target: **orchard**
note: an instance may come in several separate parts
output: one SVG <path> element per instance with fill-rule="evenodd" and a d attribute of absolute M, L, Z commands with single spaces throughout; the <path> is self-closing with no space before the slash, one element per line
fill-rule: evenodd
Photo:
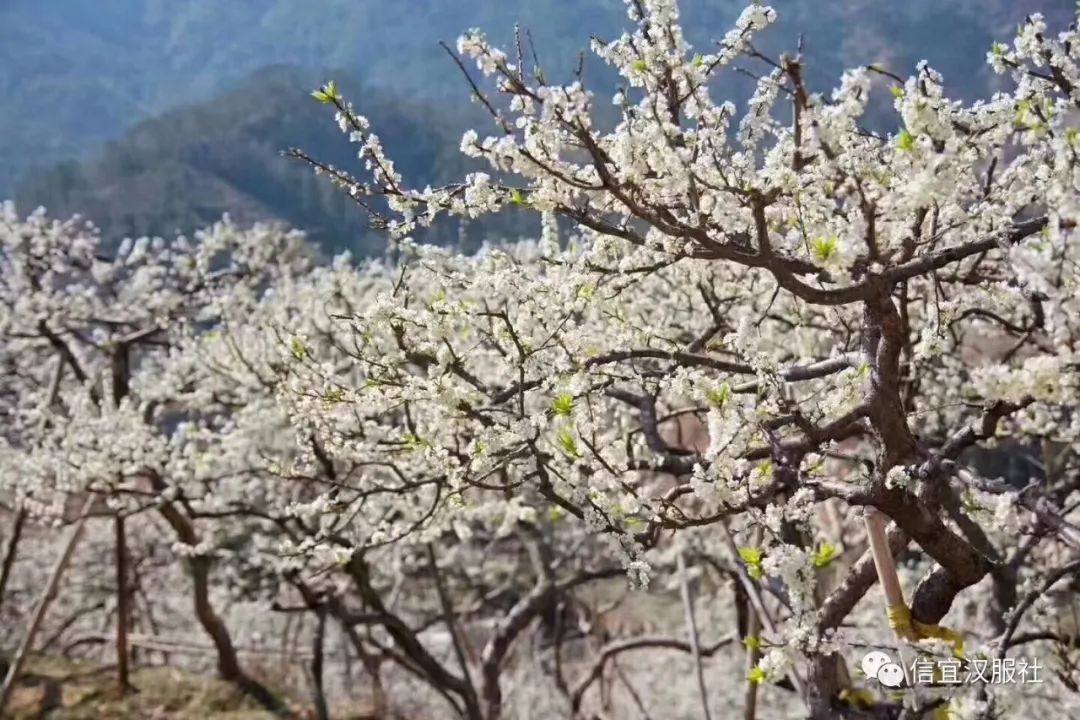
<path fill-rule="evenodd" d="M 377 717 L 541 718 L 710 717 L 992 718 L 1080 712 L 1075 583 L 1080 567 L 1080 373 L 1080 244 L 1080 35 L 1031 15 L 1012 42 L 987 49 L 1003 90 L 971 104 L 947 97 L 942 76 L 923 63 L 907 78 L 875 64 L 847 71 L 830 93 L 809 86 L 801 53 L 768 57 L 754 43 L 777 12 L 754 3 L 715 45 L 694 49 L 685 40 L 674 0 L 627 0 L 631 29 L 591 48 L 621 79 L 616 89 L 552 83 L 535 63 L 526 38 L 504 51 L 470 30 L 449 50 L 492 126 L 464 135 L 460 150 L 490 166 L 447 186 L 418 188 L 401 176 L 360 109 L 330 82 L 313 93 L 355 145 L 368 174 L 359 177 L 299 148 L 289 153 L 341 188 L 386 233 L 392 252 L 382 260 L 318 259 L 297 232 L 223 222 L 186 240 L 136 240 L 111 248 L 82 221 L 0 213 L 0 505 L 4 529 L 0 647 L 13 649 L 6 691 L 40 628 L 56 648 L 87 634 L 105 635 L 91 648 L 127 669 L 132 634 L 203 633 L 219 674 L 276 716 L 295 716 L 295 704 L 248 667 L 236 635 L 273 637 L 301 617 L 310 701 L 318 718 L 332 717 L 332 684 L 363 688 Z M 859 665 L 871 648 L 901 659 L 973 666 L 1022 660 L 1044 663 L 1038 691 L 999 681 L 907 683 L 900 693 Z M 415 242 L 411 235 L 447 215 L 474 218 L 511 208 L 537 216 L 535 240 L 490 244 L 471 256 Z M 715 77 L 741 70 L 757 88 L 746 107 L 714 97 Z M 638 627 L 605 628 L 617 605 L 637 608 Z M 330 646 L 333 637 L 360 668 L 344 678 Z M 888 110 L 889 130 L 874 130 L 865 119 L 874 103 Z M 599 105 L 616 107 L 616 123 L 598 120 Z"/>

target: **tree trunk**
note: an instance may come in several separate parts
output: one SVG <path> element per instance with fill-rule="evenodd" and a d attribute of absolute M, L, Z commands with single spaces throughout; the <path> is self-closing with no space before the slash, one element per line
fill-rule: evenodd
<path fill-rule="evenodd" d="M 195 556 L 188 559 L 193 582 L 193 600 L 196 617 L 213 642 L 217 653 L 219 675 L 222 679 L 233 683 L 273 714 L 280 717 L 293 717 L 287 706 L 261 683 L 246 674 L 241 667 L 227 627 L 215 611 L 209 599 L 209 574 L 212 560 L 205 556 Z M 190 546 L 196 546 L 199 541 L 191 522 L 171 503 L 161 507 L 160 512 L 177 534 L 181 541 Z"/>
<path fill-rule="evenodd" d="M 16 514 L 12 532 L 7 542 L 2 567 L 0 567 L 0 607 L 2 607 L 4 595 L 17 552 L 18 547 L 27 515 L 25 508 L 20 507 Z"/>
<path fill-rule="evenodd" d="M 125 518 L 119 513 L 115 519 L 115 559 L 116 569 L 117 603 L 116 648 L 118 681 L 121 694 L 126 694 L 130 688 L 128 640 L 130 613 L 130 601 L 126 545 Z"/>
<path fill-rule="evenodd" d="M 317 621 L 316 628 L 313 640 L 313 654 L 311 666 L 312 678 L 312 686 L 317 720 L 329 720 L 329 714 L 325 695 L 324 680 L 324 656 L 326 621 L 327 610 L 325 605 L 321 605 L 316 609 Z"/>

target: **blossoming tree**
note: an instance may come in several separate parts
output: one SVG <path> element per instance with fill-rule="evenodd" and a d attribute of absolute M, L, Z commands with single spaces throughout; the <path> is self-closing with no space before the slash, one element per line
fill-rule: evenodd
<path fill-rule="evenodd" d="M 312 268 L 297 236 L 261 226 L 244 232 L 227 222 L 177 243 L 138 241 L 110 251 L 92 228 L 35 214 L 23 221 L 6 205 L 1 228 L 4 251 L 2 294 L 5 435 L 0 450 L 4 500 L 20 518 L 84 527 L 87 515 L 111 519 L 112 527 L 93 519 L 79 561 L 60 579 L 76 542 L 71 540 L 49 579 L 29 569 L 26 585 L 66 588 L 51 609 L 54 620 L 45 648 L 65 634 L 70 648 L 94 641 L 93 622 L 118 620 L 117 654 L 126 653 L 134 597 L 143 601 L 135 613 L 158 630 L 189 631 L 176 590 L 191 596 L 194 620 L 209 636 L 220 674 L 277 714 L 290 715 L 289 706 L 243 666 L 225 608 L 236 601 L 315 617 L 311 671 L 320 716 L 329 716 L 323 681 L 328 621 L 336 622 L 371 676 L 376 713 L 387 705 L 380 664 L 399 665 L 465 717 L 494 718 L 502 712 L 501 682 L 511 648 L 538 622 L 549 645 L 572 639 L 587 611 L 573 593 L 591 583 L 623 575 L 617 563 L 588 559 L 594 541 L 577 525 L 552 532 L 557 517 L 539 514 L 521 498 L 465 513 L 467 498 L 447 492 L 442 469 L 416 450 L 424 443 L 377 430 L 394 424 L 395 408 L 358 414 L 331 385 L 313 399 L 334 423 L 305 410 L 304 382 L 319 373 L 341 372 L 340 380 L 365 381 L 355 370 L 353 326 L 337 321 L 379 305 L 400 279 L 379 265 L 356 268 L 341 258 L 330 267 Z M 687 640 L 655 635 L 602 653 L 593 670 L 576 679 L 556 669 L 569 704 L 580 708 L 610 658 L 621 652 L 654 648 L 690 652 Z M 20 528 L 8 538 L 4 567 L 10 569 L 19 547 Z M 20 640 L 27 647 L 41 618 L 36 612 Z M 446 626 L 449 640 L 428 636 L 434 625 Z M 732 639 L 694 649 L 708 656 Z M 281 631 L 271 621 L 256 625 L 262 635 Z M 24 541 L 22 553 L 35 562 L 40 551 Z M 449 646 L 456 655 L 449 663 L 439 654 Z M 142 567 L 142 577 L 134 579 L 128 567 Z M 482 633 L 467 633 L 479 618 Z"/>
<path fill-rule="evenodd" d="M 843 688 L 835 630 L 877 578 L 881 580 L 889 623 L 904 641 L 941 641 L 962 653 L 960 633 L 939 624 L 960 597 L 989 577 L 994 653 L 1007 654 L 1034 596 L 1020 591 L 1030 581 L 1049 586 L 1075 571 L 1076 530 L 1068 514 L 1076 480 L 1076 169 L 1079 40 L 1073 29 L 1052 37 L 1039 15 L 1027 19 L 1013 46 L 994 45 L 988 59 L 1012 89 L 971 105 L 947 98 L 941 76 L 923 63 L 908 80 L 873 65 L 847 72 L 831 96 L 807 88 L 801 56 L 768 57 L 755 50 L 753 36 L 776 18 L 773 9 L 753 4 L 711 53 L 695 53 L 685 41 L 672 0 L 628 0 L 634 30 L 592 47 L 620 76 L 618 125 L 603 129 L 594 119 L 597 96 L 578 81 L 551 84 L 520 47 L 510 56 L 471 31 L 456 49 L 495 84 L 470 80 L 475 98 L 493 116 L 495 135 L 465 134 L 461 150 L 489 162 L 496 175 L 479 172 L 446 187 L 414 189 L 399 175 L 363 116 L 330 84 L 317 91 L 366 161 L 370 177 L 356 178 L 297 150 L 291 153 L 340 185 L 397 239 L 447 213 L 473 217 L 514 204 L 537 211 L 545 228 L 538 261 L 522 265 L 498 253 L 476 263 L 419 250 L 391 293 L 345 321 L 354 326 L 361 385 L 302 353 L 291 369 L 296 418 L 333 424 L 343 407 L 383 415 L 370 436 L 440 472 L 447 506 L 531 507 L 539 497 L 607 539 L 633 579 L 647 582 L 649 550 L 670 532 L 695 528 L 702 543 L 722 543 L 726 523 L 764 528 L 761 545 L 743 548 L 742 559 L 755 576 L 780 576 L 789 617 L 753 677 L 793 677 L 814 717 L 832 717 Z M 829 593 L 815 592 L 815 566 L 829 562 L 814 507 L 833 498 L 864 518 L 869 549 Z M 971 470 L 975 449 L 1008 441 L 1039 444 L 1043 473 L 1017 488 Z M 745 114 L 710 97 L 711 79 L 747 59 L 766 66 Z M 698 453 L 664 440 L 663 424 L 691 413 L 708 425 L 709 445 Z M 907 601 L 892 555 L 912 542 L 930 559 Z M 860 125 L 875 91 L 892 94 L 897 129 L 881 134 Z M 682 480 L 661 495 L 650 491 L 648 470 L 674 474 Z M 356 457 L 374 450 L 342 439 L 330 451 Z M 560 247 L 560 220 L 571 245 Z M 1027 531 L 1017 543 L 1018 517 Z"/>
<path fill-rule="evenodd" d="M 72 221 L 57 223 L 38 213 L 21 222 L 7 204 L 2 214 L 2 283 L 0 289 L 0 326 L 5 341 L 0 356 L 6 368 L 3 412 L 8 420 L 3 440 L 5 494 L 21 519 L 27 514 L 59 521 L 101 512 L 115 517 L 118 614 L 121 619 L 117 646 L 122 668 L 126 657 L 126 604 L 130 599 L 126 522 L 147 510 L 157 510 L 190 562 L 195 612 L 217 647 L 220 672 L 272 707 L 276 704 L 267 690 L 240 670 L 231 639 L 210 600 L 210 557 L 198 550 L 202 545 L 194 520 L 200 509 L 180 500 L 183 484 L 208 482 L 197 452 L 216 426 L 180 402 L 212 397 L 213 387 L 185 388 L 193 377 L 175 351 L 202 326 L 221 323 L 223 306 L 237 312 L 260 296 L 260 289 L 304 268 L 307 253 L 295 234 L 285 235 L 268 227 L 242 232 L 227 222 L 199 234 L 195 242 L 142 239 L 107 253 L 94 229 Z M 134 527 L 142 545 L 158 538 L 162 528 L 140 523 Z M 9 563 L 18 549 L 13 542 L 6 558 Z M 72 513 L 68 505 L 73 498 L 82 510 Z"/>

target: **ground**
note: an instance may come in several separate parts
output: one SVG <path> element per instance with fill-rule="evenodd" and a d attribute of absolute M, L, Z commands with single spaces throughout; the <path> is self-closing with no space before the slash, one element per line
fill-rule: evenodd
<path fill-rule="evenodd" d="M 132 676 L 133 691 L 122 696 L 116 684 L 115 668 L 54 658 L 30 661 L 7 706 L 5 717 L 11 720 L 29 720 L 39 718 L 51 720 L 217 720 L 263 720 L 271 717 L 229 685 L 214 678 L 163 667 L 137 669 Z M 333 716 L 345 720 L 362 720 L 370 717 L 360 708 L 335 708 Z M 301 703 L 294 703 L 299 718 L 314 717 L 310 708 Z"/>

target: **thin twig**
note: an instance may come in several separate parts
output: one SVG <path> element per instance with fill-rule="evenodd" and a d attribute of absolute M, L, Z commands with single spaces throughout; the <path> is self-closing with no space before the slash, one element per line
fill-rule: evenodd
<path fill-rule="evenodd" d="M 694 604 L 690 588 L 684 553 L 680 550 L 676 556 L 681 588 L 681 593 L 692 656 L 695 664 L 698 686 L 705 720 L 711 720 L 703 666 L 700 650 L 699 636 L 694 611 Z"/>
<path fill-rule="evenodd" d="M 745 568 L 739 561 L 738 549 L 730 529 L 726 522 L 721 522 L 725 542 L 731 554 L 737 570 L 739 580 L 745 588 L 753 610 L 758 617 L 764 629 L 772 636 L 777 636 L 776 628 L 766 609 L 761 595 L 757 586 L 747 573 Z M 790 678 L 792 685 L 802 698 L 806 698 L 804 683 L 796 669 L 792 668 L 790 672 Z"/>

